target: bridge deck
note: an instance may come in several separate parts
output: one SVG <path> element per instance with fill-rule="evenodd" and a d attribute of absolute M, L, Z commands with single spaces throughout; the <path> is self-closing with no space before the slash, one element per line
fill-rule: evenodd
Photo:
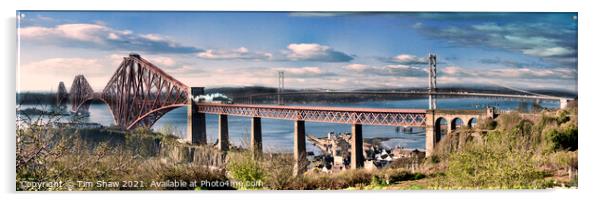
<path fill-rule="evenodd" d="M 301 120 L 313 122 L 324 122 L 348 124 L 376 125 L 395 126 L 424 126 L 425 122 L 426 110 L 418 109 L 400 109 L 368 108 L 339 107 L 313 106 L 288 106 L 266 105 L 232 104 L 202 103 L 197 103 L 198 111 L 202 113 L 219 114 L 223 114 L 237 116 L 292 120 Z"/>

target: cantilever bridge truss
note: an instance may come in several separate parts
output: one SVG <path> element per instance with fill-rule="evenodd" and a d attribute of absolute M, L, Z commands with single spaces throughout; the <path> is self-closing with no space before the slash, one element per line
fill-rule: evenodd
<path fill-rule="evenodd" d="M 72 106 L 72 112 L 87 111 L 91 100 L 100 100 L 106 103 L 109 107 L 113 116 L 115 124 L 120 128 L 128 130 L 139 126 L 150 127 L 162 116 L 166 113 L 175 108 L 188 105 L 190 101 L 189 96 L 189 87 L 173 78 L 151 63 L 135 54 L 131 54 L 128 58 L 126 56 L 111 78 L 102 92 L 93 92 L 92 88 L 83 75 L 76 76 L 72 84 L 70 91 L 70 99 Z"/>

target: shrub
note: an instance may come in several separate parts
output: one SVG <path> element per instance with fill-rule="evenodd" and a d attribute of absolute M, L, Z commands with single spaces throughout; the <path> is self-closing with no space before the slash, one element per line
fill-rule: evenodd
<path fill-rule="evenodd" d="M 448 187 L 499 188 L 540 188 L 545 186 L 543 178 L 545 173 L 538 170 L 536 163 L 533 159 L 533 154 L 528 149 L 518 146 L 524 142 L 520 136 L 513 134 L 498 132 L 491 132 L 487 137 L 483 144 L 473 143 L 467 144 L 465 148 L 450 155 L 448 162 L 448 169 L 444 177 L 440 178 L 437 186 Z"/>
<path fill-rule="evenodd" d="M 550 161 L 560 168 L 568 169 L 573 168 L 577 168 L 578 166 L 578 160 L 577 156 L 578 156 L 576 151 L 559 151 L 559 152 L 552 153 L 550 157 L 551 157 Z"/>
<path fill-rule="evenodd" d="M 486 118 L 482 120 L 479 120 L 478 124 L 478 128 L 484 129 L 487 130 L 493 130 L 497 127 L 497 123 L 494 119 L 488 118 Z"/>
<path fill-rule="evenodd" d="M 297 179 L 292 175 L 294 168 L 294 160 L 292 155 L 286 154 L 265 154 L 263 161 L 263 165 L 265 170 L 270 171 L 265 173 L 265 180 L 264 185 L 272 189 L 280 190 L 285 189 L 291 189 L 291 185 Z"/>
<path fill-rule="evenodd" d="M 406 170 L 400 169 L 389 169 L 391 170 L 387 170 L 383 171 L 384 175 L 384 179 L 386 180 L 387 184 L 392 183 L 403 181 L 414 180 L 418 180 L 426 177 L 424 174 L 420 173 L 413 173 Z"/>
<path fill-rule="evenodd" d="M 372 180 L 372 175 L 369 171 L 365 170 L 349 170 L 334 174 L 329 174 L 319 173 L 311 175 L 304 175 L 301 182 L 305 183 L 305 189 L 325 189 L 330 190 L 337 189 L 341 189 L 358 186 L 365 186 L 369 185 Z"/>
<path fill-rule="evenodd" d="M 551 151 L 564 150 L 574 151 L 578 149 L 578 131 L 576 126 L 571 123 L 564 124 L 559 128 L 554 128 L 546 130 L 544 133 L 545 138 L 548 142 L 548 147 L 547 149 Z"/>
<path fill-rule="evenodd" d="M 501 114 L 501 115 L 497 117 L 498 123 L 497 127 L 504 131 L 510 131 L 522 120 L 524 120 L 520 117 L 519 113 L 513 112 L 511 113 L 505 114 Z"/>
<path fill-rule="evenodd" d="M 206 166 L 208 159 L 197 160 L 193 163 L 180 163 L 167 160 L 161 156 L 149 155 L 149 148 L 156 149 L 157 141 L 166 141 L 167 139 L 153 133 L 144 134 L 145 130 L 139 130 L 131 134 L 115 134 L 109 131 L 88 129 L 83 130 L 68 128 L 54 128 L 52 124 L 38 125 L 18 128 L 16 132 L 17 140 L 16 190 L 106 190 L 129 189 L 165 189 L 161 187 L 150 187 L 148 183 L 154 181 L 177 180 L 189 181 L 208 180 L 227 180 L 222 168 L 211 169 Z M 111 182 L 115 181 L 120 182 L 124 180 L 145 181 L 145 187 L 86 187 L 78 186 L 77 181 L 95 182 L 100 181 Z M 52 181 L 73 182 L 72 186 L 48 187 L 33 187 L 21 186 L 21 182 L 26 181 Z M 181 189 L 193 189 L 196 187 L 181 187 Z"/>
<path fill-rule="evenodd" d="M 561 124 L 566 122 L 570 120 L 569 114 L 570 113 L 565 110 L 560 110 L 559 112 L 558 110 L 556 117 L 557 123 Z"/>
<path fill-rule="evenodd" d="M 444 136 L 436 145 L 433 152 L 432 159 L 439 158 L 438 160 L 447 158 L 447 156 L 455 151 L 462 149 L 463 146 L 469 142 L 473 141 L 475 139 L 472 131 L 465 128 L 461 128 L 454 131 L 454 132 Z M 438 161 L 433 161 L 431 162 L 435 163 Z"/>
<path fill-rule="evenodd" d="M 261 164 L 253 158 L 252 153 L 248 151 L 243 151 L 241 152 L 231 152 L 228 154 L 228 158 L 226 167 L 229 175 L 230 176 L 237 181 L 241 183 L 242 187 L 238 187 L 243 189 L 258 188 L 250 185 L 257 185 L 262 184 L 265 173 L 261 166 Z"/>
<path fill-rule="evenodd" d="M 370 183 L 371 186 L 380 186 L 387 185 L 389 184 L 388 180 L 382 178 L 376 175 L 373 175 Z"/>

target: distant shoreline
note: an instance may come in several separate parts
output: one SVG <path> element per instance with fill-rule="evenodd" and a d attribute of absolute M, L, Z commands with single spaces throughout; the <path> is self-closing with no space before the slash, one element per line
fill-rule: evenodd
<path fill-rule="evenodd" d="M 286 95 L 285 98 L 288 103 L 327 102 L 351 102 L 374 101 L 382 101 L 425 98 L 427 96 L 421 95 L 397 95 L 393 94 L 381 95 L 361 95 L 347 94 L 343 95 L 323 94 L 308 94 L 304 95 Z M 205 91 L 206 94 L 217 93 L 221 93 L 231 98 L 243 98 L 253 95 L 260 94 L 264 94 L 264 96 L 254 97 L 253 101 L 259 103 L 266 103 L 275 101 L 277 89 L 269 87 L 254 86 L 252 87 L 235 87 L 213 88 L 207 88 Z M 54 104 L 56 101 L 56 93 L 48 91 L 33 91 L 29 92 L 24 92 L 16 93 L 16 101 L 17 105 L 22 104 Z M 483 93 L 499 93 L 520 95 L 525 93 L 519 93 L 515 91 L 503 88 L 490 86 L 476 88 L 456 87 L 439 88 L 438 92 L 458 92 L 465 91 Z M 564 90 L 555 90 L 530 90 L 534 93 L 545 94 L 545 95 L 565 97 L 576 97 L 578 92 L 571 92 Z M 371 92 L 401 91 L 399 92 L 424 91 L 424 88 L 397 88 L 393 89 L 359 89 L 354 91 Z M 299 92 L 304 91 L 311 92 L 324 91 L 327 89 L 284 89 L 284 92 Z M 92 100 L 90 104 L 99 104 L 103 102 L 96 100 Z M 233 102 L 245 102 L 249 100 L 242 100 L 235 100 Z M 456 97 L 458 96 L 439 96 L 441 98 Z M 265 96 L 266 94 L 273 94 L 273 96 Z"/>

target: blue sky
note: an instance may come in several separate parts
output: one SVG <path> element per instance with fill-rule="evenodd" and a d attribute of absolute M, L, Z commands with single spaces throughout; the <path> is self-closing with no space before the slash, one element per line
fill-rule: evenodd
<path fill-rule="evenodd" d="M 102 89 L 122 59 L 130 52 L 138 53 L 189 86 L 219 87 L 224 86 L 277 86 L 277 71 L 285 71 L 286 88 L 319 88 L 342 89 L 415 87 L 427 86 L 425 57 L 430 52 L 438 55 L 438 84 L 442 86 L 465 85 L 503 85 L 526 89 L 558 89 L 577 92 L 577 13 L 395 13 L 227 12 L 67 12 L 22 11 L 17 13 L 20 59 L 19 90 L 50 90 L 63 80 L 68 87 L 75 74 L 84 74 L 96 90 Z"/>

